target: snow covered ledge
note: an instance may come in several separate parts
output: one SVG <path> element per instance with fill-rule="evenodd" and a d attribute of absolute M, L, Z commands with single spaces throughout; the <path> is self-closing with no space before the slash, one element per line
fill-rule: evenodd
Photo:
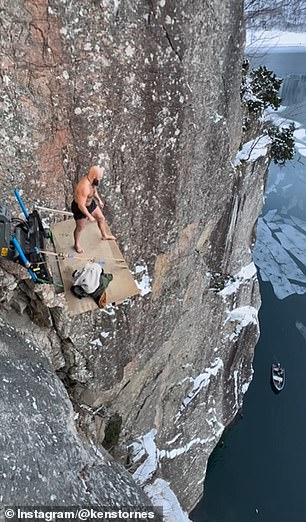
<path fill-rule="evenodd" d="M 268 149 L 269 144 L 272 142 L 271 138 L 267 135 L 264 134 L 252 140 L 251 140 L 243 145 L 242 148 L 237 154 L 236 158 L 234 162 L 234 166 L 238 166 L 243 161 L 253 163 L 259 158 L 267 155 Z"/>
<path fill-rule="evenodd" d="M 133 463 L 142 462 L 132 476 L 136 482 L 143 487 L 144 491 L 151 500 L 153 505 L 163 509 L 163 518 L 165 522 L 191 522 L 187 513 L 183 511 L 176 496 L 170 487 L 168 482 L 160 478 L 156 478 L 151 484 L 150 481 L 155 473 L 158 469 L 160 461 L 164 453 L 157 448 L 155 440 L 157 432 L 156 428 L 152 430 L 138 439 L 129 447 L 133 456 Z"/>

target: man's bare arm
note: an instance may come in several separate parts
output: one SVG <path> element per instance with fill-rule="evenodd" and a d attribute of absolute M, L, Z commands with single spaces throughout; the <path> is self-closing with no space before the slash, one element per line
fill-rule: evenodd
<path fill-rule="evenodd" d="M 86 207 L 87 198 L 89 194 L 86 193 L 86 190 L 79 189 L 76 194 L 75 196 L 75 200 L 78 206 L 81 211 L 90 221 L 94 221 L 94 220 L 93 216 L 89 213 Z"/>
<path fill-rule="evenodd" d="M 97 200 L 98 203 L 101 208 L 105 207 L 104 206 L 104 204 L 101 199 L 98 193 L 97 188 L 95 188 L 94 195 L 94 199 Z"/>

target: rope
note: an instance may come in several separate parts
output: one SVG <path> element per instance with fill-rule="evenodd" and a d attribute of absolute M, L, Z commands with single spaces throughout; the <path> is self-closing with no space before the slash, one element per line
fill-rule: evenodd
<path fill-rule="evenodd" d="M 55 256 L 60 259 L 67 259 L 74 260 L 72 259 L 80 260 L 84 260 L 94 262 L 95 258 L 86 257 L 69 253 L 65 253 L 61 252 L 58 253 L 45 250 L 39 250 L 39 252 L 44 254 L 49 255 Z M 104 257 L 104 259 L 112 261 L 120 262 L 121 263 L 125 263 L 125 260 L 121 258 L 118 258 Z"/>
<path fill-rule="evenodd" d="M 73 216 L 73 213 L 71 212 L 61 210 L 53 209 L 42 206 L 40 206 L 36 205 L 35 208 L 41 210 L 45 210 L 45 211 L 57 213 L 69 216 Z"/>

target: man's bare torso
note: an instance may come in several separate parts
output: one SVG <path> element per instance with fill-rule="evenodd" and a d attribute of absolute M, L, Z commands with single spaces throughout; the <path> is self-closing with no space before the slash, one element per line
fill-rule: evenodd
<path fill-rule="evenodd" d="M 94 194 L 95 193 L 95 189 L 88 180 L 86 175 L 85 177 L 84 177 L 80 180 L 76 186 L 75 191 L 74 198 L 76 203 L 78 204 L 81 196 L 82 200 L 85 196 L 86 198 L 86 205 L 87 207 L 92 203 Z"/>

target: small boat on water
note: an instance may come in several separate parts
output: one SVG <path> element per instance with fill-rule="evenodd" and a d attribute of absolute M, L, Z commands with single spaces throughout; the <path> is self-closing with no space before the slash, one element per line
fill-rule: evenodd
<path fill-rule="evenodd" d="M 272 382 L 273 386 L 277 392 L 281 391 L 284 387 L 285 383 L 285 371 L 283 367 L 281 367 L 280 363 L 273 363 L 272 365 L 271 374 Z"/>

